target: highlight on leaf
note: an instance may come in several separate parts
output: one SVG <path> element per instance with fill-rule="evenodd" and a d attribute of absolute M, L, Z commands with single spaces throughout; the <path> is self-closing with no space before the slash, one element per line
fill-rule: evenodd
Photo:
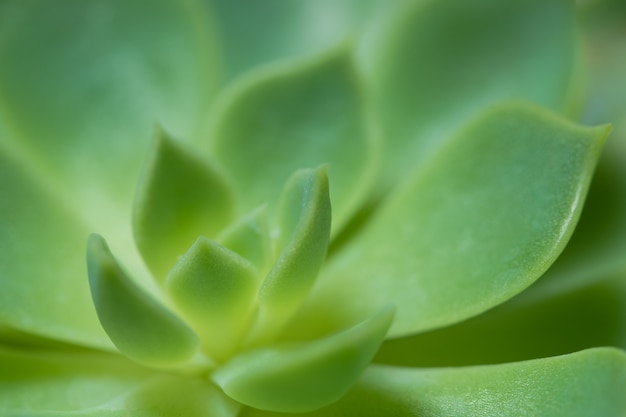
<path fill-rule="evenodd" d="M 133 211 L 132 223 L 135 240 L 144 260 L 158 282 L 162 282 L 179 257 L 191 246 L 198 236 L 215 236 L 231 221 L 234 213 L 234 203 L 231 189 L 223 175 L 205 159 L 201 159 L 187 150 L 164 132 L 159 130 L 156 136 L 153 152 L 143 179 L 138 188 Z"/>
<path fill-rule="evenodd" d="M 104 239 L 100 235 L 91 234 L 87 244 L 87 264 L 92 297 L 102 326 L 118 349 L 128 357 L 140 363 L 157 368 L 168 368 L 187 365 L 196 360 L 199 347 L 199 339 L 193 331 L 175 315 L 133 283 L 117 263 Z"/>

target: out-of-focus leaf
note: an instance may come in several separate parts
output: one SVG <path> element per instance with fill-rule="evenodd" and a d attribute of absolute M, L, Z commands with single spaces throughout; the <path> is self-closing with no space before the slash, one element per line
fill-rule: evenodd
<path fill-rule="evenodd" d="M 568 0 L 516 0 L 512 1 L 484 0 L 458 2 L 454 0 L 416 0 L 397 3 L 396 9 L 377 29 L 373 30 L 361 47 L 361 62 L 382 116 L 385 139 L 384 187 L 407 173 L 434 147 L 438 147 L 463 122 L 486 106 L 502 100 L 518 99 L 530 101 L 555 110 L 577 109 L 580 105 L 579 63 L 572 2 Z"/>
<path fill-rule="evenodd" d="M 235 253 L 206 238 L 199 238 L 187 253 L 183 255 L 167 277 L 165 288 L 178 309 L 199 334 L 203 342 L 203 346 L 212 358 L 222 361 L 230 355 L 240 342 L 255 306 L 255 298 L 258 287 L 257 270 L 251 263 Z"/>
<path fill-rule="evenodd" d="M 0 121 L 8 126 L 9 133 L 39 162 L 43 163 L 71 188 L 81 206 L 104 217 L 121 215 L 114 203 L 119 203 L 126 216 L 139 171 L 138 159 L 147 151 L 154 124 L 158 123 L 178 137 L 192 138 L 202 121 L 216 80 L 216 57 L 211 24 L 200 0 L 142 0 L 138 1 L 100 0 L 42 2 L 35 0 L 1 0 L 0 8 Z"/>
<path fill-rule="evenodd" d="M 91 235 L 87 244 L 87 259 L 89 279 L 93 301 L 102 326 L 118 349 L 130 358 L 148 366 L 167 368 L 191 362 L 199 350 L 199 341 L 195 333 L 175 315 L 130 281 L 113 256 L 103 238 L 98 235 Z"/>
<path fill-rule="evenodd" d="M 233 197 L 226 181 L 213 166 L 191 154 L 164 133 L 159 133 L 158 138 L 144 178 L 137 193 L 133 213 L 133 229 L 135 240 L 144 260 L 157 280 L 161 283 L 181 255 L 185 253 L 199 236 L 216 236 L 232 218 L 234 207 Z"/>
<path fill-rule="evenodd" d="M 379 347 L 392 320 L 394 312 L 393 308 L 386 308 L 376 315 L 342 332 L 311 342 L 281 345 L 249 351 L 239 355 L 216 370 L 212 378 L 228 395 L 244 404 L 262 409 L 285 412 L 303 412 L 322 407 L 335 401 L 345 394 L 362 373 Z"/>
<path fill-rule="evenodd" d="M 494 417 L 548 416 L 553 417 L 587 417 L 592 416 L 615 417 L 623 416 L 626 409 L 626 399 L 622 393 L 626 382 L 626 357 L 622 351 L 608 348 L 598 348 L 563 356 L 517 363 L 464 368 L 432 369 L 420 369 L 372 366 L 350 393 L 333 405 L 302 416 L 342 417 L 346 416 L 375 417 L 385 416 L 404 417 L 414 416 L 427 417 L 455 416 Z M 279 415 L 250 409 L 241 417 L 270 417 Z"/>
<path fill-rule="evenodd" d="M 353 67 L 349 47 L 345 45 L 306 64 L 288 64 L 261 71 L 244 80 L 221 99 L 211 133 L 213 153 L 229 170 L 239 189 L 238 197 L 243 203 L 244 209 L 249 210 L 267 202 L 271 205 L 277 201 L 283 186 L 293 172 L 303 168 L 312 168 L 328 162 L 333 205 L 333 232 L 337 231 L 358 206 L 370 184 L 375 167 L 376 155 L 375 132 Z"/>
<path fill-rule="evenodd" d="M 55 410 L 59 412 L 66 412 L 99 406 L 112 400 L 150 376 L 150 371 L 140 367 L 120 356 L 86 351 L 56 352 L 30 351 L 23 349 L 17 350 L 0 347 L 0 409 L 4 415 L 37 415 L 37 411 Z"/>
<path fill-rule="evenodd" d="M 607 126 L 588 128 L 575 125 L 541 109 L 521 104 L 504 104 L 492 108 L 463 129 L 421 170 L 394 194 L 358 238 L 349 247 L 336 255 L 318 280 L 319 285 L 305 318 L 311 327 L 325 327 L 352 311 L 362 314 L 387 303 L 397 303 L 398 313 L 391 331 L 391 336 L 401 336 L 442 326 L 474 316 L 510 298 L 530 285 L 542 274 L 560 253 L 571 234 L 578 218 L 597 159 L 609 130 Z"/>
<path fill-rule="evenodd" d="M 224 57 L 225 76 L 230 79 L 252 68 L 282 59 L 310 56 L 333 47 L 346 38 L 352 36 L 379 6 L 380 0 L 346 0 L 342 1 L 330 0 L 265 0 L 261 2 L 254 0 L 210 0 L 209 4 L 213 7 L 221 37 L 222 50 Z"/>
<path fill-rule="evenodd" d="M 277 240 L 280 253 L 274 265 L 263 281 L 259 289 L 257 317 L 247 341 L 253 345 L 270 341 L 280 333 L 309 294 L 326 256 L 329 242 L 331 222 L 331 207 L 329 197 L 329 187 L 326 167 L 321 167 L 315 170 L 311 169 L 297 171 L 286 185 L 281 201 L 280 220 L 280 235 Z"/>
<path fill-rule="evenodd" d="M 112 348 L 110 341 L 99 325 L 89 292 L 84 256 L 84 247 L 88 234 L 88 230 L 81 218 L 62 198 L 55 183 L 47 180 L 45 173 L 40 171 L 39 167 L 23 160 L 18 153 L 0 145 L 0 323 L 16 330 L 86 345 Z"/>

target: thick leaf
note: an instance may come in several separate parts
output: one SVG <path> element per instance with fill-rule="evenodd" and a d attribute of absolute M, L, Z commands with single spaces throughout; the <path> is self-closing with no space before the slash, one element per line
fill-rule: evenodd
<path fill-rule="evenodd" d="M 3 416 L 22 411 L 24 415 L 34 415 L 36 411 L 55 410 L 61 412 L 90 408 L 111 401 L 149 376 L 148 371 L 117 355 L 83 351 L 61 352 L 28 351 L 24 349 L 18 350 L 0 348 L 0 409 Z"/>
<path fill-rule="evenodd" d="M 278 335 L 307 297 L 324 262 L 329 242 L 331 222 L 331 207 L 329 198 L 328 179 L 325 166 L 315 170 L 309 169 L 296 172 L 286 186 L 281 200 L 280 221 L 280 230 L 278 240 L 280 254 L 274 265 L 265 278 L 259 290 L 257 316 L 248 341 L 252 345 L 268 342 Z"/>
<path fill-rule="evenodd" d="M 337 231 L 360 202 L 370 182 L 375 163 L 375 135 L 352 63 L 349 48 L 344 46 L 305 64 L 288 64 L 259 72 L 244 80 L 222 98 L 211 134 L 213 151 L 217 159 L 228 168 L 240 191 L 239 198 L 247 209 L 251 209 L 268 202 L 272 210 L 288 177 L 298 169 L 315 167 L 328 162 L 334 220 L 333 230 Z"/>
<path fill-rule="evenodd" d="M 303 416 L 342 417 L 346 416 L 375 417 L 385 416 L 404 417 L 414 416 L 427 417 L 453 416 L 464 417 L 514 417 L 537 416 L 564 417 L 588 417 L 592 416 L 615 417 L 623 416 L 626 411 L 626 399 L 622 393 L 626 382 L 626 357 L 622 351 L 606 348 L 599 348 L 563 356 L 532 361 L 500 365 L 464 368 L 434 369 L 429 370 L 372 366 L 351 392 L 334 405 Z M 249 409 L 244 417 L 269 417 L 277 414 L 259 412 Z"/>
<path fill-rule="evenodd" d="M 310 330 L 331 324 L 352 310 L 361 314 L 389 303 L 397 303 L 398 313 L 390 334 L 399 336 L 439 327 L 471 317 L 507 300 L 527 287 L 542 274 L 560 253 L 571 234 L 578 218 L 601 147 L 609 131 L 609 127 L 588 128 L 577 126 L 540 109 L 520 104 L 506 104 L 492 108 L 463 129 L 420 171 L 392 196 L 359 237 L 344 251 L 338 254 L 318 280 L 317 292 L 309 309 Z"/>
<path fill-rule="evenodd" d="M 111 210 L 112 203 L 117 199 L 127 211 L 139 171 L 140 157 L 147 151 L 154 124 L 158 123 L 177 136 L 190 138 L 204 118 L 210 92 L 215 80 L 215 56 L 210 23 L 200 0 L 143 0 L 130 2 L 123 0 L 100 0 L 43 2 L 34 0 L 1 0 L 0 8 L 0 119 L 31 154 L 42 161 L 72 188 L 74 195 L 83 207 L 102 216 L 120 214 Z"/>
<path fill-rule="evenodd" d="M 133 231 L 135 240 L 143 258 L 156 279 L 161 283 L 179 258 L 196 240 L 199 236 L 215 236 L 231 219 L 233 212 L 233 202 L 230 188 L 225 180 L 214 167 L 187 151 L 164 133 L 159 133 L 145 174 L 136 196 L 133 213 Z"/>
<path fill-rule="evenodd" d="M 118 349 L 133 360 L 149 366 L 167 368 L 191 362 L 198 351 L 199 341 L 195 333 L 183 322 L 132 282 L 117 263 L 103 238 L 98 235 L 90 235 L 87 247 L 87 257 L 89 280 L 93 300 L 102 326 Z"/>
<path fill-rule="evenodd" d="M 156 417 L 173 416 L 198 417 L 235 417 L 240 406 L 228 398 L 206 379 L 192 376 L 180 376 L 154 373 L 139 367 L 121 357 L 90 352 L 55 353 L 35 352 L 26 353 L 0 349 L 0 407 L 3 417 L 77 416 L 88 417 Z"/>
<path fill-rule="evenodd" d="M 572 283 L 561 282 L 559 286 L 543 283 L 544 278 L 537 284 L 508 302 L 476 317 L 455 325 L 408 337 L 386 341 L 375 358 L 375 362 L 395 365 L 428 367 L 439 366 L 460 366 L 511 362 L 559 355 L 597 346 L 612 346 L 626 348 L 626 267 L 622 272 L 607 276 L 598 276 L 599 271 L 582 270 L 588 283 L 581 285 L 581 276 L 571 275 Z"/>
<path fill-rule="evenodd" d="M 383 339 L 392 321 L 394 310 L 389 307 L 381 312 L 349 329 L 322 339 L 309 342 L 281 345 L 242 353 L 215 371 L 212 378 L 228 395 L 242 403 L 256 408 L 284 412 L 304 412 L 324 406 L 335 401 L 345 394 L 367 366 Z"/>
<path fill-rule="evenodd" d="M 272 246 L 270 240 L 270 234 L 267 216 L 266 206 L 261 206 L 233 224 L 226 229 L 217 237 L 217 241 L 224 246 L 237 253 L 255 265 L 260 271 L 265 272 L 269 265 L 272 255 Z"/>
<path fill-rule="evenodd" d="M 254 0 L 209 0 L 216 14 L 217 25 L 220 30 L 226 77 L 232 79 L 241 73 L 257 66 L 281 59 L 310 56 L 333 47 L 357 30 L 376 9 L 377 0 L 345 0 L 341 1 L 329 0 L 265 0 L 261 2 Z"/>
<path fill-rule="evenodd" d="M 250 320 L 258 287 L 257 270 L 252 264 L 237 254 L 206 238 L 199 238 L 186 254 L 182 256 L 167 278 L 165 285 L 167 292 L 180 312 L 194 327 L 202 339 L 204 347 L 211 357 L 221 361 L 227 358 L 237 346 Z"/>
<path fill-rule="evenodd" d="M 527 100 L 557 110 L 579 107 L 577 55 L 572 2 L 568 0 L 480 0 L 459 2 L 454 0 L 414 0 L 398 3 L 395 12 L 378 28 L 369 35 L 361 46 L 362 62 L 382 117 L 385 139 L 385 187 L 403 176 L 432 149 L 448 138 L 449 134 L 468 118 L 488 105 L 502 100 L 513 99 Z"/>
<path fill-rule="evenodd" d="M 19 153 L 0 146 L 0 323 L 21 331 L 86 345 L 112 348 L 111 344 L 98 322 L 95 310 L 91 301 L 84 258 L 84 247 L 88 231 L 79 215 L 62 199 L 56 183 L 45 179 L 46 173 L 22 158 Z"/>

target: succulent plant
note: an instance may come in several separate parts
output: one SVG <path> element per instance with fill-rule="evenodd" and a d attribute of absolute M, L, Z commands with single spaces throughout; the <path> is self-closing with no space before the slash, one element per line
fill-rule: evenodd
<path fill-rule="evenodd" d="M 0 413 L 4 416 L 247 416 L 622 416 L 626 414 L 626 257 L 626 81 L 626 14 L 619 1 L 575 4 L 565 0 L 400 0 L 392 2 L 369 0 L 142 0 L 0 0 Z"/>

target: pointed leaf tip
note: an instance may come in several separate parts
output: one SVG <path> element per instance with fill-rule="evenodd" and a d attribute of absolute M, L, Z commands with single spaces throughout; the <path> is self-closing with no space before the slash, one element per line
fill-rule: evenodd
<path fill-rule="evenodd" d="M 257 272 L 252 264 L 237 254 L 209 239 L 200 237 L 186 254 L 182 256 L 167 278 L 166 289 L 178 309 L 199 333 L 203 340 L 203 346 L 213 358 L 224 360 L 234 349 L 240 341 L 250 318 L 258 285 Z"/>
<path fill-rule="evenodd" d="M 249 351 L 236 357 L 213 373 L 213 380 L 232 398 L 242 403 L 259 409 L 282 412 L 305 412 L 325 406 L 341 398 L 356 381 L 368 365 L 381 344 L 392 321 L 395 309 L 391 307 L 386 307 L 372 317 L 346 330 L 315 341 L 285 345 Z"/>
<path fill-rule="evenodd" d="M 281 252 L 276 262 L 264 280 L 259 291 L 259 301 L 258 318 L 249 340 L 269 340 L 277 335 L 305 299 L 314 283 L 325 258 L 329 243 L 331 222 L 331 209 L 327 171 L 325 164 L 316 169 L 308 169 L 297 171 L 288 182 L 281 198 L 280 225 L 280 234 L 278 240 L 278 248 Z"/>
<path fill-rule="evenodd" d="M 133 232 L 138 247 L 146 263 L 157 280 L 162 281 L 181 255 L 187 250 L 200 235 L 213 236 L 223 229 L 231 219 L 234 207 L 233 197 L 229 186 L 217 169 L 189 152 L 160 130 L 156 135 L 155 148 L 146 173 L 137 193 L 133 213 Z"/>
<path fill-rule="evenodd" d="M 118 349 L 130 358 L 145 365 L 165 368 L 184 363 L 192 359 L 199 347 L 199 341 L 194 332 L 177 317 L 134 284 L 122 270 L 111 253 L 104 239 L 96 234 L 91 234 L 87 244 L 87 257 L 89 281 L 93 300 L 102 326 Z"/>

